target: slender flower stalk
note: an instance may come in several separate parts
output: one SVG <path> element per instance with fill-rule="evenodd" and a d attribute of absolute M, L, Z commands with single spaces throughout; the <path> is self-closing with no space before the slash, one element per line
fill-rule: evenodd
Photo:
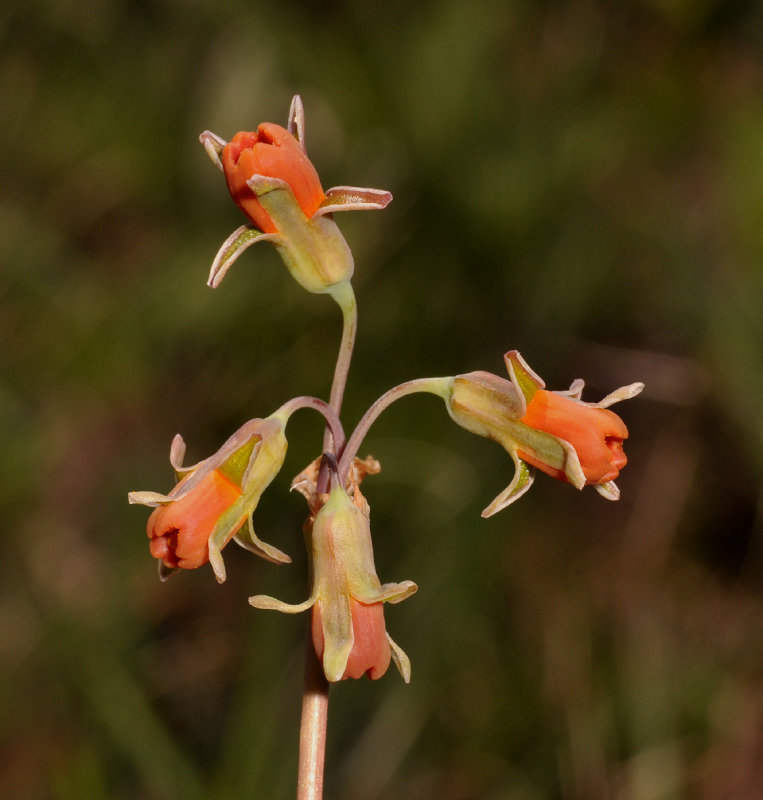
<path fill-rule="evenodd" d="M 357 329 L 357 306 L 354 292 L 350 283 L 346 282 L 334 287 L 331 293 L 342 311 L 343 319 L 342 337 L 335 367 L 330 394 L 329 405 L 337 415 L 340 413 L 354 346 Z M 344 441 L 340 444 L 327 426 L 323 444 L 323 453 L 333 449 L 339 455 L 344 446 Z"/>
<path fill-rule="evenodd" d="M 331 405 L 317 398 L 308 396 L 299 396 L 288 401 L 278 410 L 285 422 L 295 411 L 302 409 L 312 409 L 318 412 L 325 418 L 329 434 L 337 444 L 337 448 L 342 449 L 345 443 L 345 434 L 340 420 L 337 413 Z"/>
<path fill-rule="evenodd" d="M 303 699 L 301 713 L 297 791 L 297 800 L 322 800 L 323 791 L 326 735 L 329 694 L 329 685 L 314 649 L 309 624 L 306 633 Z"/>
<path fill-rule="evenodd" d="M 300 730 L 297 794 L 297 800 L 321 800 L 323 796 L 323 782 L 327 721 L 329 698 L 329 683 L 314 650 L 309 625 L 305 653 L 304 680 Z M 339 349 L 327 408 L 338 421 L 350 367 L 357 329 L 357 305 L 353 289 L 348 280 L 331 287 L 330 292 L 341 309 L 343 317 L 342 336 Z M 345 439 L 343 430 L 340 438 L 332 425 L 327 423 L 323 439 L 323 453 L 333 451 L 339 455 L 345 448 Z M 329 475 L 327 466 L 322 465 L 317 484 L 317 491 L 325 492 L 328 487 Z"/>
<path fill-rule="evenodd" d="M 405 396 L 416 393 L 430 393 L 446 399 L 450 390 L 451 378 L 422 378 L 405 382 L 394 387 L 385 393 L 366 411 L 350 437 L 341 455 L 338 466 L 338 474 L 341 481 L 347 476 L 360 445 L 374 422 L 390 405 Z"/>

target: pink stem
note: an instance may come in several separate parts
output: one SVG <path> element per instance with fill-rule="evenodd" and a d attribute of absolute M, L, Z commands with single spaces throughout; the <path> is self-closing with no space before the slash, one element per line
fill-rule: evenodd
<path fill-rule="evenodd" d="M 297 790 L 297 800 L 322 800 L 329 690 L 329 684 L 325 677 L 322 667 L 315 653 L 311 635 L 308 628 L 308 638 L 305 656 L 304 684 L 300 736 L 300 747 Z"/>
<path fill-rule="evenodd" d="M 297 793 L 297 800 L 322 800 L 329 690 L 329 684 L 325 677 L 322 666 L 315 653 L 309 626 L 305 660 L 305 673 L 302 708 Z M 339 417 L 353 351 L 357 326 L 357 308 L 352 285 L 348 281 L 335 287 L 333 295 L 343 313 L 343 324 L 342 337 L 333 378 L 328 408 L 337 420 L 337 425 L 331 425 L 331 415 L 325 414 L 329 424 L 326 428 L 323 441 L 323 452 L 341 453 L 344 448 L 345 440 Z M 320 470 L 316 489 L 318 493 L 327 491 L 329 474 L 325 459 Z"/>
<path fill-rule="evenodd" d="M 412 380 L 398 385 L 389 390 L 376 400 L 363 416 L 350 437 L 341 454 L 338 466 L 338 477 L 343 482 L 349 472 L 359 447 L 371 426 L 383 411 L 399 399 L 410 394 L 423 392 L 438 395 L 444 399 L 448 396 L 452 378 L 423 378 Z"/>

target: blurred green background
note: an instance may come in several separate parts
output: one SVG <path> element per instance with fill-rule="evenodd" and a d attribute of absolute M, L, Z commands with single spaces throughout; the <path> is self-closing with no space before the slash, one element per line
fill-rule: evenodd
<path fill-rule="evenodd" d="M 618 505 L 543 477 L 522 501 L 485 522 L 478 513 L 510 480 L 512 465 L 500 447 L 452 425 L 435 397 L 409 397 L 380 418 L 362 450 L 380 458 L 384 471 L 367 482 L 381 580 L 415 579 L 420 593 L 386 612 L 389 630 L 413 660 L 413 683 L 406 688 L 392 669 L 380 682 L 345 682 L 332 690 L 326 800 L 666 800 L 673 798 L 756 800 L 763 797 L 763 321 L 763 10 L 754 0 L 503 1 L 333 2 L 214 0 L 9 0 L 0 12 L 2 355 L 0 386 L 2 557 L 0 589 L 0 787 L 12 800 L 290 798 L 294 793 L 305 618 L 253 611 L 245 598 L 263 592 L 297 603 L 307 596 L 302 497 L 287 494 L 290 477 L 317 455 L 321 434 L 318 416 L 295 416 L 286 466 L 255 514 L 258 533 L 294 556 L 293 567 L 271 566 L 232 546 L 225 554 L 230 580 L 219 588 L 208 567 L 159 584 L 145 537 L 146 510 L 125 503 L 128 489 L 168 490 L 170 438 L 182 431 L 192 461 L 206 457 L 248 417 L 265 415 L 296 394 L 328 394 L 341 316 L 328 298 L 303 293 L 265 244 L 249 250 L 215 293 L 204 284 L 220 242 L 243 221 L 196 138 L 207 127 L 225 138 L 267 119 L 284 124 L 292 93 L 301 92 L 307 113 L 307 148 L 325 183 L 385 187 L 396 196 L 389 210 L 337 218 L 355 252 L 360 329 L 343 418 L 348 428 L 385 389 L 411 377 L 485 369 L 501 373 L 503 351 L 517 347 L 553 389 L 584 376 L 589 401 L 638 379 L 647 391 L 619 408 L 631 431 Z"/>

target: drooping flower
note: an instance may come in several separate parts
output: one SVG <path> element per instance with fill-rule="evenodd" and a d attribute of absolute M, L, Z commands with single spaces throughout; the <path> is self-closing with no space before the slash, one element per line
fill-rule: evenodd
<path fill-rule="evenodd" d="M 229 268 L 244 250 L 257 241 L 270 241 L 277 249 L 292 276 L 310 292 L 338 294 L 353 275 L 354 266 L 351 251 L 333 220 L 332 212 L 384 208 L 392 199 L 391 193 L 382 190 L 342 186 L 323 191 L 317 172 L 307 156 L 304 143 L 304 111 L 298 95 L 292 101 L 287 128 L 271 123 L 261 123 L 254 132 L 240 132 L 229 142 L 206 130 L 199 137 L 211 159 L 224 174 L 232 198 L 252 223 L 240 227 L 224 242 L 213 262 L 208 282 L 213 288 L 219 285 Z"/>
<path fill-rule="evenodd" d="M 370 530 L 368 505 L 356 485 L 352 487 L 353 499 L 337 481 L 317 514 L 309 519 L 305 531 L 311 554 L 312 592 L 307 601 L 293 606 L 264 595 L 250 597 L 250 603 L 257 608 L 272 609 L 288 613 L 298 613 L 312 608 L 312 636 L 315 649 L 327 679 L 332 682 L 366 675 L 373 679 L 382 677 L 392 659 L 406 682 L 410 681 L 410 663 L 406 655 L 385 630 L 383 602 L 399 603 L 418 589 L 412 581 L 381 585 L 375 570 Z"/>
<path fill-rule="evenodd" d="M 607 499 L 619 499 L 619 491 L 614 481 L 627 461 L 622 444 L 628 435 L 627 428 L 620 417 L 607 408 L 613 403 L 633 397 L 642 391 L 643 383 L 636 383 L 620 388 L 597 403 L 585 403 L 581 398 L 584 382 L 578 378 L 565 393 L 547 391 L 541 378 L 532 371 L 517 351 L 510 351 L 504 357 L 509 375 L 509 380 L 486 372 L 474 372 L 454 377 L 445 400 L 450 416 L 465 429 L 499 442 L 510 454 L 515 464 L 515 474 L 511 483 L 483 512 L 483 516 L 490 516 L 517 499 L 528 490 L 533 481 L 533 466 L 580 489 L 591 484 Z"/>
<path fill-rule="evenodd" d="M 214 455 L 190 467 L 182 466 L 186 443 L 179 434 L 172 441 L 170 460 L 179 482 L 169 494 L 142 491 L 129 493 L 129 503 L 146 505 L 154 508 L 147 525 L 151 554 L 158 559 L 160 576 L 163 580 L 178 569 L 194 569 L 209 561 L 219 582 L 225 581 L 225 569 L 220 550 L 233 538 L 241 546 L 275 563 L 287 563 L 291 560 L 285 553 L 259 539 L 254 532 L 252 515 L 263 492 L 281 468 L 286 454 L 287 442 L 284 433 L 284 419 L 277 411 L 271 418 L 250 420 L 234 433 Z"/>

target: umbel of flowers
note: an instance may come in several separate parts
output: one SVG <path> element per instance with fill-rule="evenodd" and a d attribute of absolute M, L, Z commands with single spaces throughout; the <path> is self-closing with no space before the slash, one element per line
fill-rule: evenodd
<path fill-rule="evenodd" d="M 170 460 L 178 483 L 169 493 L 131 492 L 129 501 L 153 507 L 147 526 L 151 553 L 159 562 L 160 578 L 210 562 L 218 582 L 226 580 L 221 551 L 232 540 L 274 564 L 289 564 L 289 556 L 256 536 L 252 517 L 261 496 L 283 467 L 287 449 L 286 426 L 296 409 L 311 409 L 323 414 L 327 427 L 316 460 L 295 479 L 294 486 L 307 500 L 309 515 L 304 528 L 310 563 L 310 594 L 305 602 L 291 605 L 262 594 L 250 597 L 251 606 L 291 613 L 311 610 L 311 642 L 328 682 L 366 675 L 378 679 L 393 660 L 406 682 L 410 679 L 410 660 L 385 630 L 384 603 L 398 603 L 417 591 L 412 581 L 381 584 L 374 563 L 369 505 L 358 487 L 364 476 L 379 470 L 374 459 L 357 460 L 358 449 L 374 420 L 394 401 L 418 391 L 440 396 L 451 419 L 466 430 L 494 440 L 506 450 L 515 466 L 511 483 L 481 512 L 487 518 L 521 497 L 531 487 L 536 469 L 580 489 L 589 484 L 610 501 L 619 498 L 615 480 L 627 461 L 622 445 L 629 434 L 623 420 L 608 407 L 638 394 L 644 386 L 638 382 L 618 389 L 597 403 L 582 401 L 583 381 L 577 379 L 567 391 L 552 392 L 514 349 L 505 354 L 507 377 L 479 371 L 439 378 L 417 378 L 391 388 L 370 407 L 347 440 L 340 420 L 341 404 L 355 337 L 357 311 L 351 281 L 354 270 L 353 255 L 333 218 L 334 212 L 385 208 L 392 194 L 382 190 L 342 186 L 325 190 L 305 148 L 304 114 L 299 96 L 293 99 L 286 128 L 266 122 L 227 141 L 207 130 L 199 137 L 210 157 L 223 174 L 231 197 L 248 220 L 228 237 L 214 259 L 207 283 L 215 289 L 241 254 L 254 243 L 264 241 L 274 244 L 294 280 L 309 292 L 332 295 L 342 310 L 344 324 L 329 402 L 307 396 L 292 398 L 270 416 L 246 421 L 215 454 L 192 466 L 182 466 L 185 444 L 178 435 L 171 445 Z"/>

